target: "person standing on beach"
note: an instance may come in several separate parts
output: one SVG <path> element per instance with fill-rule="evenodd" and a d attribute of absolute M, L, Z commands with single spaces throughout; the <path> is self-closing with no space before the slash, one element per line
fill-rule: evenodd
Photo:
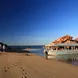
<path fill-rule="evenodd" d="M 1 44 L 0 43 L 0 52 L 2 48 Z"/>
<path fill-rule="evenodd" d="M 2 48 L 5 53 L 5 51 L 6 48 L 4 44 L 3 47 L 4 48 Z"/>
<path fill-rule="evenodd" d="M 48 53 L 47 48 L 44 52 L 45 58 L 48 59 Z"/>

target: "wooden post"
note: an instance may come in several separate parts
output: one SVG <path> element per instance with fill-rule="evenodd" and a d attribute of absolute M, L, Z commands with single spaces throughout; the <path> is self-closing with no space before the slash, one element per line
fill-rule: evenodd
<path fill-rule="evenodd" d="M 75 51 L 75 47 L 74 45 L 74 49 Z"/>

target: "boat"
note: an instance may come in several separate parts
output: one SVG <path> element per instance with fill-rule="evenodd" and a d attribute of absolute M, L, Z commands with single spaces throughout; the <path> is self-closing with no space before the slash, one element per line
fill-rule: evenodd
<path fill-rule="evenodd" d="M 63 60 L 74 59 L 78 59 L 78 43 L 58 43 L 60 44 L 55 44 L 49 45 L 51 44 L 45 45 L 49 48 L 45 48 L 44 51 L 44 57 L 47 59 L 55 59 L 59 60 L 59 59 Z"/>

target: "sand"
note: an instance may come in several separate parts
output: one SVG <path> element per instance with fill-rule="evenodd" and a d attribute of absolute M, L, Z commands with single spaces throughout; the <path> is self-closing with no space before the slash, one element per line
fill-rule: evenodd
<path fill-rule="evenodd" d="M 78 78 L 78 67 L 76 66 L 75 66 L 65 63 L 54 60 L 46 60 L 44 57 L 38 56 L 34 54 L 29 54 L 29 56 L 24 53 L 4 53 L 4 52 L 0 54 L 0 78 Z"/>

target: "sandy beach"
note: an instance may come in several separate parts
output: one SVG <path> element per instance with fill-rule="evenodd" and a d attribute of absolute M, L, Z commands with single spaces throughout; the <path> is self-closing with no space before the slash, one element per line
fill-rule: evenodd
<path fill-rule="evenodd" d="M 0 54 L 0 78 L 78 78 L 78 67 L 76 66 L 75 66 L 65 63 L 54 60 L 46 60 L 44 57 L 38 56 L 34 54 L 29 53 L 28 57 L 26 54 L 27 53 L 4 53 L 4 52 Z"/>

